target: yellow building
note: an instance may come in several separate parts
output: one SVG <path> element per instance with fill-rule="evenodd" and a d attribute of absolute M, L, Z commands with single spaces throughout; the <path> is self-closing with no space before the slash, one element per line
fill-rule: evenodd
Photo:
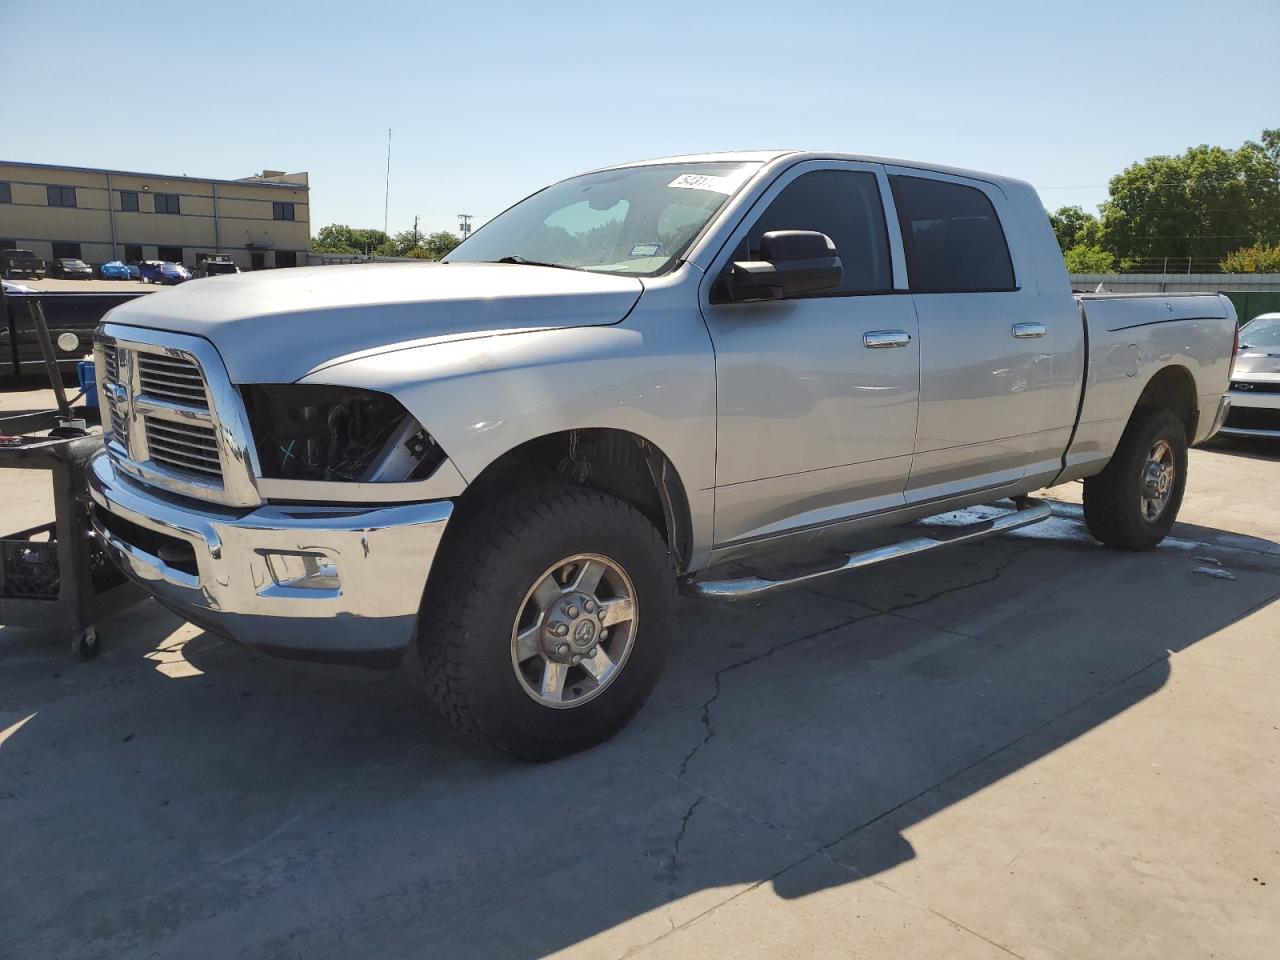
<path fill-rule="evenodd" d="M 39 258 L 76 257 L 94 265 L 109 261 L 171 260 L 192 267 L 214 254 L 230 256 L 243 270 L 305 265 L 310 242 L 308 174 L 265 170 L 260 175 L 233 180 L 158 175 L 67 166 L 0 161 L 0 248 L 30 249 Z"/>

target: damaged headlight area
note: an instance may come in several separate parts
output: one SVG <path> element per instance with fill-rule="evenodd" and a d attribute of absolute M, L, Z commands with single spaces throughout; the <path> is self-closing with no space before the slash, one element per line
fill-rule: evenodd
<path fill-rule="evenodd" d="M 434 440 L 394 397 L 375 391 L 339 386 L 299 384 L 256 384 L 241 387 L 263 476 L 277 479 L 358 482 L 392 482 L 425 479 L 433 473 L 446 456 Z"/>

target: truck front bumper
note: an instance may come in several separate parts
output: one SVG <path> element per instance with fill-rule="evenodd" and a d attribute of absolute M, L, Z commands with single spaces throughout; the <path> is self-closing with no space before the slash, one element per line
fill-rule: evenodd
<path fill-rule="evenodd" d="M 425 584 L 453 507 L 449 500 L 401 505 L 264 506 L 246 513 L 159 494 L 119 472 L 105 452 L 90 461 L 88 472 L 94 527 L 114 561 L 163 605 L 207 630 L 284 657 L 382 670 L 394 669 L 413 636 Z"/>

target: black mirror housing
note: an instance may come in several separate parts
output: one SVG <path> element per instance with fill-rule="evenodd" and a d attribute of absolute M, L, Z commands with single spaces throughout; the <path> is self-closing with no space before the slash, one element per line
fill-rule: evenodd
<path fill-rule="evenodd" d="M 842 281 L 843 269 L 835 245 L 827 235 L 814 231 L 785 230 L 766 232 L 761 240 L 760 259 L 752 261 L 734 261 L 726 277 L 726 287 L 730 299 L 736 302 L 785 299 L 834 288 Z"/>

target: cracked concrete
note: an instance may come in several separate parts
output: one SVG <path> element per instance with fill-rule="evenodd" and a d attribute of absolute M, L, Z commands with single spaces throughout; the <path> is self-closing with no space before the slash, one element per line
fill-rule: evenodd
<path fill-rule="evenodd" d="M 635 723 L 607 746 L 553 765 L 520 766 L 475 750 L 429 713 L 413 662 L 387 684 L 349 684 L 296 671 L 210 637 L 149 605 L 107 626 L 100 661 L 78 665 L 39 633 L 0 630 L 0 837 L 6 889 L 0 900 L 0 957 L 573 957 L 780 957 L 1259 958 L 1280 942 L 1280 862 L 1273 817 L 1280 800 L 1280 707 L 1273 692 L 1280 673 L 1280 530 L 1260 479 L 1280 466 L 1263 451 L 1196 450 L 1177 544 L 1141 556 L 1100 549 L 1083 537 L 1069 507 L 1050 525 L 861 572 L 752 605 L 719 607 L 683 601 L 673 660 L 659 689 Z M 1196 575 L 1209 556 L 1235 580 Z M 35 502 L 30 486 L 4 490 L 12 503 Z"/>

